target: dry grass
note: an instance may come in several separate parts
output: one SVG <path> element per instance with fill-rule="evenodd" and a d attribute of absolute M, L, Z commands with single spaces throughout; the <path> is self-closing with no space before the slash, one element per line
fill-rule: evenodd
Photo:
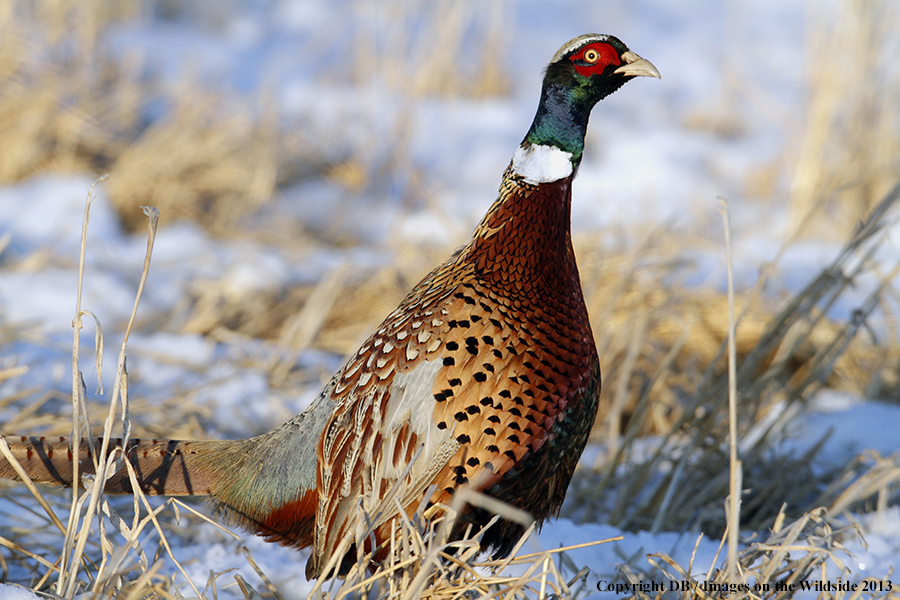
<path fill-rule="evenodd" d="M 142 89 L 133 71 L 134 65 L 116 63 L 96 53 L 99 34 L 107 24 L 123 16 L 115 7 L 120 6 L 127 12 L 129 3 L 106 2 L 86 3 L 70 1 L 31 3 L 5 2 L 0 12 L 0 128 L 5 133 L 0 139 L 0 181 L 15 181 L 44 170 L 68 170 L 89 171 L 109 162 L 125 148 L 127 135 L 137 127 Z"/>
<path fill-rule="evenodd" d="M 198 83 L 188 80 L 174 92 L 145 79 L 141 57 L 112 55 L 102 49 L 100 38 L 112 23 L 141 18 L 139 2 L 111 0 L 84 3 L 73 0 L 31 3 L 22 0 L 4 4 L 0 12 L 0 145 L 0 182 L 21 180 L 41 171 L 110 172 L 107 190 L 126 227 L 133 230 L 143 222 L 138 206 L 157 205 L 165 219 L 190 219 L 219 234 L 233 234 L 241 220 L 257 211 L 281 185 L 323 172 L 352 191 L 374 184 L 388 172 L 408 171 L 409 180 L 419 179 L 403 150 L 409 124 L 398 116 L 386 166 L 381 139 L 368 144 L 356 138 L 350 150 L 320 149 L 323 140 L 283 136 L 274 102 L 257 103 L 204 90 Z M 360 0 L 351 7 L 359 30 L 354 44 L 326 41 L 352 54 L 349 68 L 338 75 L 358 84 L 378 79 L 412 99 L 426 95 L 489 96 L 507 92 L 509 83 L 496 56 L 504 54 L 500 5 L 474 2 L 393 4 L 382 8 Z M 146 123 L 145 108 L 152 101 L 169 107 L 161 117 Z M 372 18 L 384 20 L 376 40 Z"/>
<path fill-rule="evenodd" d="M 676 563 L 665 554 L 649 555 L 651 568 L 640 572 L 640 577 L 631 568 L 624 568 L 625 579 L 632 581 L 659 581 L 660 572 L 666 577 L 662 581 L 675 583 L 680 590 L 665 597 L 698 600 L 739 597 L 771 600 L 785 600 L 804 590 L 804 586 L 816 593 L 816 600 L 846 597 L 859 598 L 899 598 L 900 594 L 896 589 L 886 595 L 887 584 L 884 580 L 868 579 L 873 589 L 862 591 L 862 582 L 856 582 L 860 592 L 849 594 L 814 588 L 816 582 L 848 583 L 843 562 L 849 556 L 841 543 L 842 539 L 855 534 L 854 529 L 834 530 L 824 518 L 825 509 L 818 509 L 786 525 L 782 512 L 766 540 L 750 543 L 739 558 L 740 583 L 735 584 L 726 578 L 725 569 L 717 570 L 713 564 L 702 578 L 692 575 L 692 569 Z M 635 598 L 659 598 L 663 595 L 634 594 Z M 747 586 L 742 594 L 739 590 L 742 584 Z"/>
<path fill-rule="evenodd" d="M 161 548 L 165 548 L 176 566 L 181 569 L 156 518 L 165 505 L 153 509 L 141 492 L 134 497 L 134 515 L 130 522 L 116 514 L 102 492 L 107 477 L 84 479 L 84 490 L 73 488 L 66 524 L 57 515 L 61 506 L 54 508 L 23 471 L 18 469 L 22 481 L 49 521 L 62 535 L 63 539 L 46 554 L 53 555 L 59 552 L 59 557 L 53 564 L 15 540 L 17 534 L 27 538 L 29 532 L 10 528 L 12 539 L 0 537 L 0 545 L 31 559 L 42 568 L 40 577 L 36 570 L 30 583 L 35 589 L 50 588 L 56 597 L 70 598 L 88 591 L 93 598 L 122 597 L 145 597 L 166 583 L 156 574 L 159 564 L 151 564 L 138 539 L 149 525 L 160 533 Z M 126 346 L 146 280 L 160 213 L 150 207 L 145 211 L 150 219 L 147 253 L 134 304 L 118 359 L 117 373 L 102 430 L 104 440 L 101 454 L 94 457 L 96 473 L 113 473 L 112 463 L 120 459 L 117 451 L 107 455 L 107 441 L 120 433 L 127 440 L 131 435 L 127 378 L 125 368 Z M 83 224 L 75 318 L 73 322 L 72 415 L 72 435 L 75 446 L 84 437 L 93 440 L 93 429 L 87 416 L 86 393 L 79 363 L 81 330 L 85 316 L 95 319 L 97 344 L 94 359 L 99 373 L 103 357 L 102 332 L 94 314 L 81 309 L 81 296 L 84 273 L 87 229 L 94 188 L 88 194 Z M 125 538 L 121 546 L 112 544 L 106 533 L 109 525 Z M 11 464 L 17 464 L 4 440 L 0 438 L 0 451 Z M 137 577 L 129 581 L 122 580 L 130 570 L 132 560 L 141 568 Z M 135 473 L 127 466 L 137 490 Z M 76 461 L 74 479 L 79 480 Z M 35 516 L 41 516 L 38 510 L 30 509 Z M 115 419 L 121 405 L 121 419 Z M 147 511 L 141 518 L 140 508 Z"/>
<path fill-rule="evenodd" d="M 618 333 L 600 352 L 613 367 L 606 380 L 613 397 L 596 433 L 610 441 L 595 474 L 583 474 L 582 488 L 570 506 L 583 520 L 608 522 L 626 529 L 723 531 L 725 523 L 720 504 L 728 489 L 727 369 L 724 361 L 726 329 L 718 334 L 703 321 L 693 321 L 678 309 L 677 296 L 669 294 L 657 322 L 648 302 L 609 302 L 610 312 L 593 315 L 594 322 L 607 323 Z M 738 304 L 737 347 L 738 362 L 739 438 L 749 493 L 744 496 L 742 527 L 757 530 L 771 525 L 785 502 L 793 516 L 810 509 L 826 484 L 811 475 L 808 464 L 812 456 L 788 457 L 774 455 L 771 448 L 804 400 L 826 385 L 861 393 L 887 381 L 896 381 L 898 349 L 881 347 L 856 336 L 883 297 L 900 265 L 894 265 L 846 324 L 829 322 L 822 313 L 873 267 L 868 257 L 878 245 L 884 217 L 900 195 L 898 186 L 847 242 L 837 259 L 774 314 L 744 312 L 754 302 L 751 294 Z M 661 436 L 651 451 L 638 451 L 634 443 L 647 433 Z M 630 306 L 632 325 L 617 323 L 616 315 Z M 700 344 L 693 343 L 694 330 L 699 328 Z M 804 486 L 791 473 L 804 473 Z M 720 314 L 728 315 L 720 301 Z"/>
<path fill-rule="evenodd" d="M 188 92 L 180 97 L 176 106 L 138 135 L 110 165 L 109 195 L 126 225 L 133 230 L 142 219 L 135 206 L 156 205 L 169 219 L 190 219 L 218 232 L 232 230 L 240 219 L 256 212 L 275 193 L 280 163 L 287 153 L 278 133 L 274 115 L 263 121 L 250 114 L 250 108 L 237 102 L 223 103 L 220 99 L 201 92 Z"/>
<path fill-rule="evenodd" d="M 17 181 L 43 171 L 111 173 L 108 194 L 126 226 L 133 229 L 142 223 L 140 205 L 156 205 L 170 219 L 189 218 L 216 232 L 233 231 L 234 225 L 272 197 L 279 182 L 328 168 L 318 153 L 311 154 L 304 140 L 285 140 L 277 128 L 278 116 L 271 106 L 257 106 L 238 98 L 226 99 L 203 90 L 197 83 L 188 81 L 173 93 L 143 78 L 143 63 L 138 56 L 115 56 L 103 50 L 99 39 L 112 23 L 139 18 L 138 2 L 57 0 L 53 2 L 6 2 L 0 10 L 0 129 L 5 133 L 0 138 L 0 182 Z M 161 118 L 147 124 L 144 109 L 153 100 L 171 107 Z"/>
<path fill-rule="evenodd" d="M 354 29 L 351 33 L 355 41 L 350 46 L 351 81 L 358 84 L 368 84 L 375 80 L 394 88 L 413 98 L 425 96 L 458 96 L 480 98 L 505 94 L 509 91 L 509 80 L 501 57 L 506 55 L 505 49 L 508 14 L 500 2 L 487 3 L 470 0 L 448 3 L 433 3 L 426 0 L 398 3 L 375 3 L 370 0 L 356 0 L 352 5 Z"/>
<path fill-rule="evenodd" d="M 846 225 L 863 218 L 894 183 L 900 164 L 900 122 L 896 109 L 900 96 L 900 75 L 894 67 L 894 58 L 900 50 L 896 35 L 900 20 L 899 6 L 889 0 L 841 0 L 836 14 L 826 11 L 809 11 L 811 23 L 808 28 L 807 53 L 809 84 L 805 123 L 791 182 L 790 195 L 791 209 L 795 224 L 799 225 L 816 204 L 824 202 L 828 208 L 824 222 L 842 233 L 846 231 Z"/>

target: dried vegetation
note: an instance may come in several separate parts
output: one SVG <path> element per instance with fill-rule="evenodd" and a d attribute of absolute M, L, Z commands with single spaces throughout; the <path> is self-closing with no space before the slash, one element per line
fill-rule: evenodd
<path fill-rule="evenodd" d="M 142 9 L 139 2 L 106 0 L 91 2 L 63 0 L 54 2 L 6 2 L 0 10 L 0 128 L 4 133 L 0 138 L 0 182 L 17 181 L 44 170 L 111 173 L 108 192 L 124 223 L 131 228 L 142 222 L 141 205 L 156 205 L 168 219 L 190 218 L 215 231 L 232 226 L 241 218 L 253 212 L 274 193 L 279 176 L 290 176 L 289 166 L 303 159 L 303 145 L 283 140 L 277 130 L 277 115 L 238 98 L 226 98 L 188 82 L 173 91 L 145 80 L 143 58 L 137 55 L 121 57 L 103 48 L 101 37 L 110 25 L 134 18 Z M 160 118 L 147 122 L 147 106 L 153 101 L 169 107 Z"/>
<path fill-rule="evenodd" d="M 811 13 L 807 36 L 809 87 L 804 128 L 799 138 L 796 163 L 791 178 L 790 199 L 794 222 L 799 225 L 818 203 L 826 203 L 828 216 L 824 223 L 813 223 L 814 230 L 821 234 L 829 228 L 844 232 L 845 225 L 864 218 L 895 183 L 900 165 L 900 120 L 896 108 L 900 95 L 900 78 L 893 58 L 900 50 L 896 33 L 900 20 L 900 8 L 889 0 L 841 0 L 836 7 L 837 14 Z"/>

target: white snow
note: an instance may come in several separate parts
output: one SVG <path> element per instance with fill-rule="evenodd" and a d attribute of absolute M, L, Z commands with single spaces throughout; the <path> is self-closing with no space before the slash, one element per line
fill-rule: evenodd
<path fill-rule="evenodd" d="M 0 583 L 0 600 L 41 600 L 41 597 L 27 589 L 15 584 L 10 584 Z"/>
<path fill-rule="evenodd" d="M 899 451 L 898 434 L 900 427 L 900 407 L 896 404 L 858 398 L 851 395 L 826 389 L 819 392 L 811 404 L 809 414 L 792 422 L 788 436 L 789 444 L 800 450 L 807 449 L 825 434 L 829 435 L 828 444 L 818 456 L 820 462 L 817 467 L 824 469 L 843 466 L 849 457 L 857 456 L 868 450 L 873 450 L 883 456 L 888 456 Z"/>

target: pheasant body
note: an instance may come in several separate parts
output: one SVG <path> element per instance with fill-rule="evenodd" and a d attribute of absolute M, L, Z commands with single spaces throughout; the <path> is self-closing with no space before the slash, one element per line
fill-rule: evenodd
<path fill-rule="evenodd" d="M 146 493 L 207 495 L 235 521 L 273 541 L 312 549 L 306 575 L 317 578 L 345 535 L 353 535 L 360 502 L 374 520 L 376 545 L 388 543 L 396 505 L 411 515 L 422 504 L 448 503 L 453 492 L 463 483 L 531 513 L 540 523 L 558 511 L 596 415 L 601 373 L 570 239 L 571 185 L 580 162 L 588 116 L 594 104 L 636 75 L 658 75 L 654 67 L 610 36 L 589 35 L 574 39 L 559 50 L 548 68 L 536 119 L 503 177 L 498 197 L 477 227 L 469 244 L 422 280 L 337 373 L 307 411 L 273 431 L 248 440 L 214 442 L 134 441 L 126 452 Z M 71 485 L 72 457 L 65 439 L 52 443 L 23 439 L 10 445 L 28 473 L 37 481 Z M 520 525 L 501 520 L 482 539 L 500 555 L 508 554 L 523 531 Z M 485 524 L 493 516 L 472 508 L 460 519 L 455 536 L 471 524 Z M 120 470 L 106 486 L 109 492 L 129 493 L 131 484 Z M 83 469 L 90 468 L 86 443 L 78 453 Z M 15 477 L 10 465 L 0 460 L 0 476 Z M 385 554 L 367 545 L 377 561 Z"/>

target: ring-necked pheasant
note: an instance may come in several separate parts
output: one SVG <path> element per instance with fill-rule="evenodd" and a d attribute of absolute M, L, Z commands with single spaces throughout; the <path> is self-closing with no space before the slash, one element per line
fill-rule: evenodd
<path fill-rule="evenodd" d="M 464 248 L 422 280 L 335 375 L 307 411 L 273 431 L 251 439 L 232 441 L 132 440 L 126 452 L 139 475 L 140 486 L 147 494 L 208 496 L 240 525 L 273 541 L 313 550 L 306 569 L 307 577 L 318 577 L 342 536 L 353 530 L 359 500 L 372 513 L 399 505 L 412 514 L 431 488 L 430 504 L 448 501 L 456 487 L 468 482 L 481 491 L 527 511 L 541 523 L 558 510 L 595 418 L 600 386 L 599 365 L 570 239 L 571 185 L 580 162 L 589 115 L 594 105 L 635 76 L 660 76 L 656 68 L 613 36 L 590 34 L 570 40 L 556 53 L 546 70 L 540 102 L 532 125 L 504 174 L 498 197 Z M 71 486 L 73 456 L 68 439 L 7 438 L 13 452 L 34 482 Z M 500 556 L 508 554 L 523 530 L 520 525 L 502 520 L 482 538 Z M 124 467 L 105 485 L 108 493 L 132 492 Z M 485 524 L 491 516 L 474 507 L 461 519 L 457 536 L 468 523 Z M 378 544 L 389 538 L 391 509 L 375 530 Z M 81 473 L 93 470 L 86 442 L 78 451 Z M 16 478 L 13 468 L 0 457 L 0 477 Z"/>

